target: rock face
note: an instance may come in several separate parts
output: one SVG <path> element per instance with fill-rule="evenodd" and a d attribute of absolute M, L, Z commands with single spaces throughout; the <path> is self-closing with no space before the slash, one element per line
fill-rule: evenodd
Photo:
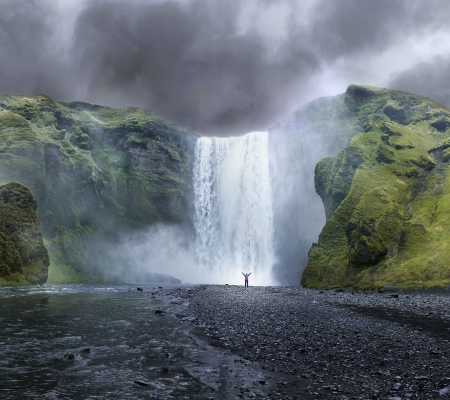
<path fill-rule="evenodd" d="M 450 152 L 450 110 L 426 98 L 406 93 L 366 87 L 350 86 L 346 94 L 346 101 L 352 113 L 352 117 L 362 122 L 363 130 L 349 141 L 344 149 L 334 157 L 325 158 L 317 164 L 315 171 L 315 187 L 324 204 L 327 221 L 319 236 L 319 240 L 310 248 L 308 262 L 302 277 L 302 284 L 311 287 L 324 287 L 355 286 L 365 288 L 376 288 L 388 285 L 399 287 L 425 287 L 440 286 L 450 283 L 450 250 L 447 246 L 450 238 L 449 206 L 450 202 L 449 156 Z"/>
<path fill-rule="evenodd" d="M 55 282 L 74 281 L 90 277 L 94 279 L 101 278 L 105 267 L 114 263 L 99 244 L 105 242 L 114 243 L 119 233 L 138 230 L 157 222 L 163 222 L 189 225 L 191 220 L 191 176 L 195 142 L 196 138 L 184 130 L 166 121 L 149 111 L 131 108 L 123 109 L 114 109 L 82 103 L 58 103 L 45 96 L 18 96 L 0 95 L 0 182 L 15 181 L 21 182 L 30 188 L 39 206 L 38 213 L 51 262 L 50 277 Z"/>
<path fill-rule="evenodd" d="M 36 212 L 36 202 L 28 188 L 16 182 L 0 185 L 0 285 L 23 284 L 42 284 L 47 280 L 49 261 L 48 254 L 43 242 L 39 221 Z"/>
<path fill-rule="evenodd" d="M 274 226 L 276 241 L 275 247 L 277 262 L 273 270 L 273 275 L 281 284 L 291 285 L 300 281 L 302 269 L 307 262 L 308 250 L 312 242 L 316 241 L 325 220 L 322 203 L 314 188 L 314 168 L 322 158 L 335 155 L 344 148 L 349 139 L 363 130 L 363 118 L 354 118 L 353 103 L 348 101 L 349 94 L 345 93 L 334 97 L 320 98 L 308 103 L 286 119 L 280 122 L 269 130 L 269 147 L 274 213 Z"/>

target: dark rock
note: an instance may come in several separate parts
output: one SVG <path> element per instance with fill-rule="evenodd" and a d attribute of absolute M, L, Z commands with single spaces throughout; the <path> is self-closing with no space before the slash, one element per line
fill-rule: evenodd
<path fill-rule="evenodd" d="M 433 127 L 440 132 L 445 132 L 450 126 L 450 120 L 448 119 L 442 118 L 444 119 L 440 119 L 430 124 Z"/>
<path fill-rule="evenodd" d="M 37 204 L 29 189 L 16 181 L 0 186 L 0 280 L 8 284 L 42 284 L 47 280 L 49 261 L 47 250 L 44 245 L 39 221 L 36 212 Z"/>
<path fill-rule="evenodd" d="M 156 309 L 154 312 L 155 314 L 160 315 L 165 314 L 165 311 L 164 311 L 160 309 Z"/>
<path fill-rule="evenodd" d="M 383 134 L 381 137 L 382 142 L 386 145 L 389 145 L 389 140 L 390 136 L 387 134 Z"/>
<path fill-rule="evenodd" d="M 141 291 L 142 293 L 143 289 L 144 288 L 137 287 L 137 291 Z"/>
<path fill-rule="evenodd" d="M 399 294 L 397 293 L 393 293 L 389 295 L 389 297 L 394 298 L 399 298 Z"/>
<path fill-rule="evenodd" d="M 149 383 L 139 380 L 134 380 L 134 383 L 141 386 L 149 386 Z"/>

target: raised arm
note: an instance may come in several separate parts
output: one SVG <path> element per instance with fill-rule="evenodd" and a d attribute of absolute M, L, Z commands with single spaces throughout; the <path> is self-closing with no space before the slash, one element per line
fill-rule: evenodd
<path fill-rule="evenodd" d="M 248 275 L 250 276 L 252 273 L 251 271 Z"/>
<path fill-rule="evenodd" d="M 244 277 L 246 275 L 242 272 L 241 272 Z"/>

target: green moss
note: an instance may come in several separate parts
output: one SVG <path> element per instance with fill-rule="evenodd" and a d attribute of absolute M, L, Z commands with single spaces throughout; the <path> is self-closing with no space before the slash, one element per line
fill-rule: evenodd
<path fill-rule="evenodd" d="M 447 233 L 450 220 L 450 184 L 448 168 L 449 157 L 447 153 L 450 141 L 446 134 L 436 134 L 437 128 L 436 120 L 445 120 L 450 117 L 450 111 L 428 99 L 401 92 L 353 86 L 347 90 L 345 101 L 352 107 L 355 118 L 360 119 L 365 131 L 353 137 L 344 150 L 334 157 L 323 159 L 315 169 L 316 189 L 324 203 L 328 221 L 320 234 L 318 244 L 310 249 L 308 262 L 302 277 L 302 284 L 312 287 L 330 287 L 353 286 L 371 289 L 388 285 L 396 287 L 429 287 L 440 286 L 450 283 L 450 250 L 446 248 L 450 237 Z"/>
<path fill-rule="evenodd" d="M 20 96 L 0 95 L 0 163 L 0 181 L 15 180 L 29 186 L 39 205 L 38 212 L 45 240 L 48 244 L 51 263 L 51 276 L 59 275 L 58 282 L 66 275 L 69 281 L 77 280 L 80 276 L 100 278 L 96 259 L 108 266 L 108 255 L 95 248 L 98 240 L 103 242 L 115 239 L 118 230 L 142 228 L 158 221 L 183 222 L 186 208 L 186 187 L 190 185 L 195 139 L 193 135 L 149 111 L 131 108 L 115 109 L 83 103 L 58 103 L 45 96 Z"/>
<path fill-rule="evenodd" d="M 48 273 L 48 278 L 47 283 L 73 283 L 86 282 L 87 278 L 74 270 L 71 266 L 64 264 L 60 264 L 56 265 L 51 262 Z"/>
<path fill-rule="evenodd" d="M 36 212 L 36 203 L 29 189 L 15 181 L 1 186 L 0 187 L 0 275 L 3 284 L 41 284 L 46 281 L 49 262 L 48 252 L 44 245 L 40 227 Z"/>

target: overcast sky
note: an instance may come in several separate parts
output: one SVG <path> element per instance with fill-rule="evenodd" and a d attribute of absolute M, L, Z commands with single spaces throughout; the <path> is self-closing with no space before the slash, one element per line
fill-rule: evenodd
<path fill-rule="evenodd" d="M 117 107 L 132 106 L 150 109 L 181 125 L 205 135 L 235 135 L 257 130 L 265 130 L 303 104 L 317 97 L 342 93 L 351 82 L 405 90 L 427 96 L 450 107 L 450 0 L 138 0 L 0 0 L 0 92 L 15 94 L 46 94 L 57 100 L 66 101 L 77 100 Z"/>

